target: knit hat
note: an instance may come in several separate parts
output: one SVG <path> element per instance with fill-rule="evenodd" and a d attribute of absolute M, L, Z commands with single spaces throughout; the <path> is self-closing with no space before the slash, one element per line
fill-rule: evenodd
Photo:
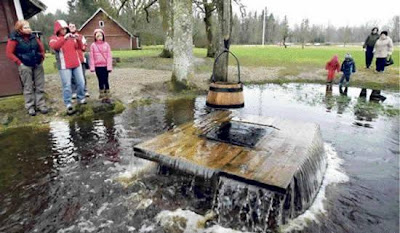
<path fill-rule="evenodd" d="M 350 54 L 348 53 L 346 53 L 345 58 L 345 59 L 349 59 L 352 58 Z"/>

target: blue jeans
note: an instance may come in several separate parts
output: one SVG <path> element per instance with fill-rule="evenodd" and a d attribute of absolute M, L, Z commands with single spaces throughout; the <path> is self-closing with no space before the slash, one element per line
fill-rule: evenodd
<path fill-rule="evenodd" d="M 85 94 L 88 90 L 87 89 L 87 84 L 85 72 L 86 71 L 85 64 L 86 63 L 81 63 L 82 70 L 84 79 L 84 83 L 85 89 L 84 88 Z M 72 78 L 71 83 L 72 93 L 77 93 L 77 87 L 74 81 L 74 78 Z"/>
<path fill-rule="evenodd" d="M 346 76 L 347 75 L 343 74 L 340 80 L 339 84 L 342 85 L 345 79 L 346 79 L 347 83 L 348 83 L 350 79 L 350 75 Z"/>
<path fill-rule="evenodd" d="M 63 98 L 65 106 L 71 105 L 72 92 L 71 87 L 71 80 L 74 79 L 74 81 L 77 86 L 77 99 L 80 101 L 84 99 L 85 99 L 85 91 L 84 93 L 85 84 L 82 70 L 81 66 L 78 67 L 70 69 L 63 69 L 59 70 L 60 77 L 61 77 L 63 92 Z"/>

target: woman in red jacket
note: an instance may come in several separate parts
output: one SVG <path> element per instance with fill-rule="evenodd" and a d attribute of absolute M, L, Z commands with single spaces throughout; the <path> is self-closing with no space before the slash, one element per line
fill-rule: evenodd
<path fill-rule="evenodd" d="M 36 110 L 39 110 L 42 114 L 46 114 L 48 110 L 45 103 L 44 94 L 44 86 L 45 82 L 44 77 L 44 72 L 42 64 L 45 56 L 43 44 L 41 42 L 35 35 L 33 35 L 28 21 L 20 20 L 15 23 L 15 31 L 10 34 L 7 44 L 6 51 L 7 57 L 18 65 L 18 69 L 21 80 L 23 84 L 23 90 L 25 102 L 25 107 L 27 110 L 29 115 L 34 116 L 36 115 Z"/>
<path fill-rule="evenodd" d="M 54 35 L 50 39 L 49 44 L 52 49 L 55 50 L 57 65 L 61 79 L 62 83 L 63 91 L 63 97 L 64 103 L 67 109 L 67 114 L 73 114 L 75 111 L 72 105 L 72 100 L 71 79 L 74 78 L 75 83 L 77 86 L 77 98 L 79 104 L 86 104 L 84 88 L 84 79 L 81 64 L 78 53 L 76 52 L 78 49 L 82 49 L 82 43 L 81 38 L 72 34 L 68 32 L 68 27 L 67 23 L 63 20 L 57 20 L 54 24 Z"/>

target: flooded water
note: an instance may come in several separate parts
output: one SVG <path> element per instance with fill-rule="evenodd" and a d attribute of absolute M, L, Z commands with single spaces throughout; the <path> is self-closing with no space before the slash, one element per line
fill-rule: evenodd
<path fill-rule="evenodd" d="M 224 225 L 225 221 L 206 223 L 207 229 L 198 228 L 197 220 L 207 221 L 207 216 L 215 203 L 211 184 L 194 177 L 174 172 L 133 156 L 133 146 L 178 125 L 205 115 L 210 111 L 205 105 L 205 96 L 194 98 L 185 98 L 128 109 L 118 116 L 102 115 L 90 121 L 51 122 L 49 128 L 40 130 L 29 128 L 12 129 L 0 135 L 0 232 L 165 232 L 173 221 L 177 226 L 169 232 L 230 232 L 229 227 L 244 231 L 248 228 L 237 225 Z M 279 229 L 285 232 L 296 230 L 303 232 L 399 232 L 399 118 L 396 114 L 400 106 L 400 94 L 382 91 L 377 97 L 375 90 L 370 101 L 371 90 L 364 91 L 357 88 L 339 89 L 336 85 L 331 89 L 321 85 L 286 84 L 281 86 L 277 85 L 249 86 L 244 88 L 245 108 L 237 110 L 242 113 L 265 116 L 271 116 L 316 123 L 320 125 L 328 156 L 328 169 L 320 191 L 310 210 Z M 223 181 L 221 193 L 226 193 L 229 182 Z M 268 193 L 261 193 L 265 199 L 271 198 Z M 219 203 L 223 203 L 224 197 L 219 195 Z M 181 219 L 190 219 L 186 223 Z"/>

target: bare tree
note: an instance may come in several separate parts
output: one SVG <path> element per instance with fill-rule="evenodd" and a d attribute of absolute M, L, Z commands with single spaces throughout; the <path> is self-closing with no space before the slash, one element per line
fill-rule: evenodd
<path fill-rule="evenodd" d="M 148 13 L 147 9 L 153 5 L 156 1 L 157 0 L 120 0 L 120 3 L 115 6 L 118 6 L 117 13 L 118 16 L 122 14 L 124 14 L 129 15 L 130 19 L 130 27 L 132 31 L 133 34 L 137 34 L 138 25 L 139 23 L 139 19 L 145 17 L 144 14 L 146 14 L 146 18 L 148 21 Z"/>
<path fill-rule="evenodd" d="M 282 42 L 285 48 L 287 48 L 286 41 L 289 36 L 289 27 L 287 17 L 285 14 L 284 19 L 282 23 L 281 34 L 282 38 Z"/>
<path fill-rule="evenodd" d="M 175 0 L 173 3 L 173 20 L 174 30 L 173 43 L 174 53 L 173 62 L 172 81 L 175 87 L 187 87 L 189 80 L 194 77 L 193 63 L 193 47 L 192 26 L 193 22 L 192 7 L 192 0 Z"/>
<path fill-rule="evenodd" d="M 162 22 L 163 28 L 165 34 L 165 38 L 164 47 L 162 53 L 161 52 L 160 57 L 170 58 L 173 57 L 173 14 L 172 10 L 173 4 L 173 0 L 159 0 L 160 8 L 160 14 L 162 18 Z"/>
<path fill-rule="evenodd" d="M 214 57 L 216 51 L 214 43 L 214 35 L 212 29 L 213 22 L 212 19 L 212 15 L 213 13 L 216 9 L 216 5 L 215 5 L 213 0 L 202 0 L 201 2 L 199 1 L 194 1 L 194 2 L 200 11 L 204 14 L 204 18 L 205 28 L 207 39 L 207 57 Z"/>
<path fill-rule="evenodd" d="M 400 42 L 400 16 L 398 15 L 396 16 L 394 16 L 392 20 L 392 24 L 393 24 L 391 28 L 391 35 L 393 42 Z"/>
<path fill-rule="evenodd" d="M 232 9 L 231 0 L 216 0 L 216 4 L 218 15 L 218 23 L 219 27 L 218 34 L 217 39 L 218 37 L 217 52 L 217 56 L 225 50 L 229 49 L 231 33 L 232 31 L 231 23 L 232 25 Z M 215 77 L 216 81 L 227 81 L 228 71 L 228 52 L 220 57 L 218 63 L 216 64 Z"/>
<path fill-rule="evenodd" d="M 340 35 L 341 43 L 342 41 L 344 48 L 351 40 L 351 35 L 352 31 L 350 27 L 348 26 L 344 27 L 342 27 L 338 29 L 339 35 Z"/>
<path fill-rule="evenodd" d="M 305 42 L 308 40 L 310 27 L 309 24 L 309 20 L 307 19 L 303 19 L 300 26 L 300 35 L 299 35 L 302 46 L 302 49 L 304 49 Z"/>

